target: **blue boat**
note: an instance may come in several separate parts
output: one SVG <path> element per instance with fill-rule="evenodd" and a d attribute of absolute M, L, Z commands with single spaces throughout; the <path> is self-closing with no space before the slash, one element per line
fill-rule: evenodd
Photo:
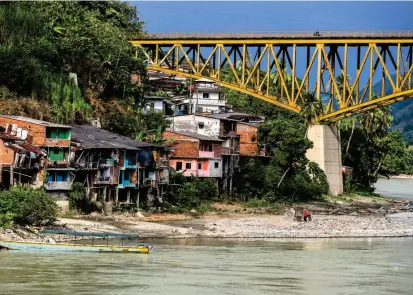
<path fill-rule="evenodd" d="M 141 246 L 135 246 L 129 245 L 140 236 L 136 234 L 106 233 L 79 232 L 63 230 L 44 230 L 40 233 L 47 234 L 53 234 L 73 236 L 75 240 L 74 243 L 49 243 L 27 242 L 0 241 L 0 249 L 10 250 L 43 251 L 81 252 L 100 252 L 133 253 L 141 253 L 148 254 L 150 247 L 145 245 Z M 91 237 L 91 245 L 77 243 L 76 237 Z M 122 246 L 117 246 L 109 245 L 109 238 L 115 238 L 120 240 Z M 107 243 L 105 244 L 95 244 L 95 242 L 100 242 L 102 241 Z M 95 241 L 95 237 L 100 238 Z"/>

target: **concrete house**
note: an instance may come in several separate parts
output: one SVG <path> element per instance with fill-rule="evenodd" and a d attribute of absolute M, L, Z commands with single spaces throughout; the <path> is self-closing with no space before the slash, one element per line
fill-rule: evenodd
<path fill-rule="evenodd" d="M 239 168 L 238 164 L 239 160 L 240 146 L 240 137 L 237 133 L 237 121 L 223 118 L 215 118 L 210 116 L 198 115 L 185 115 L 179 116 L 169 117 L 171 131 L 180 132 L 188 132 L 206 136 L 210 138 L 218 139 L 222 140 L 222 150 L 221 154 L 222 162 L 222 188 L 225 193 L 230 194 L 232 193 L 232 184 L 235 170 Z"/>
<path fill-rule="evenodd" d="M 183 175 L 189 177 L 191 176 L 200 177 L 222 178 L 222 146 L 223 140 L 213 138 L 195 133 L 170 131 L 168 130 L 163 132 L 162 137 L 171 142 L 170 146 L 172 150 L 170 157 L 170 166 Z"/>

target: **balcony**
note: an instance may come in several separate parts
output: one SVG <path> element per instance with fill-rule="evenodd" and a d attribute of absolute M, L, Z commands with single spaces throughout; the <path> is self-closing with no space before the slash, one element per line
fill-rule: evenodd
<path fill-rule="evenodd" d="M 231 131 L 223 130 L 220 132 L 220 136 L 223 137 L 236 137 L 239 135 L 235 132 L 237 131 Z"/>
<path fill-rule="evenodd" d="M 156 163 L 156 167 L 159 168 L 164 168 L 169 167 L 169 160 L 166 160 L 161 158 L 157 160 Z"/>
<path fill-rule="evenodd" d="M 200 82 L 196 83 L 195 88 L 194 86 L 194 91 L 199 90 L 218 90 L 218 92 L 221 88 L 221 86 L 217 84 L 211 83 L 198 83 Z"/>
<path fill-rule="evenodd" d="M 222 154 L 224 155 L 239 154 L 240 152 L 239 147 L 223 147 L 222 150 Z"/>
<path fill-rule="evenodd" d="M 48 181 L 45 185 L 46 190 L 52 191 L 57 190 L 71 190 L 72 182 L 70 181 Z"/>
<path fill-rule="evenodd" d="M 214 158 L 215 156 L 213 151 L 199 151 L 199 158 Z"/>
<path fill-rule="evenodd" d="M 98 168 L 98 162 L 81 162 L 77 164 L 74 166 L 78 169 L 85 170 L 97 170 Z"/>
<path fill-rule="evenodd" d="M 49 167 L 68 167 L 69 165 L 69 161 L 67 160 L 60 160 L 58 161 L 54 160 L 48 159 L 45 161 L 45 165 Z"/>
<path fill-rule="evenodd" d="M 104 159 L 99 161 L 99 167 L 102 168 L 113 167 L 114 165 L 114 160 L 112 159 Z"/>
<path fill-rule="evenodd" d="M 137 165 L 136 160 L 131 159 L 127 159 L 127 157 L 125 160 L 124 167 L 130 169 L 136 169 L 137 167 Z"/>
<path fill-rule="evenodd" d="M 117 185 L 119 186 L 117 187 L 122 188 L 136 188 L 136 183 L 124 182 Z"/>
<path fill-rule="evenodd" d="M 109 176 L 101 176 L 96 178 L 96 183 L 101 184 L 112 184 L 112 182 L 113 182 L 111 177 Z"/>

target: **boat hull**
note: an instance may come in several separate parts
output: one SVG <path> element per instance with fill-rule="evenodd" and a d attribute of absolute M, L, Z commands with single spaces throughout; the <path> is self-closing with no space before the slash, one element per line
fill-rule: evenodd
<path fill-rule="evenodd" d="M 3 248 L 7 250 L 15 250 L 38 251 L 51 251 L 74 252 L 100 252 L 123 253 L 141 253 L 145 254 L 149 253 L 149 247 L 133 247 L 117 246 L 95 245 L 66 244 L 54 244 L 27 242 L 22 242 L 0 241 L 0 249 Z"/>

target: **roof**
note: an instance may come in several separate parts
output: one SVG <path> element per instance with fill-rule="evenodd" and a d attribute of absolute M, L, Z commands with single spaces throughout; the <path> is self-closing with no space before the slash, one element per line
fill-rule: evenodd
<path fill-rule="evenodd" d="M 199 114 L 193 114 L 175 115 L 166 117 L 166 119 L 171 119 L 183 117 L 191 116 L 202 117 L 211 119 L 220 120 L 232 121 L 236 121 L 236 120 L 223 117 L 224 118 L 218 118 L 214 117 L 211 115 L 205 115 L 201 114 L 197 113 Z"/>
<path fill-rule="evenodd" d="M 212 137 L 207 136 L 198 134 L 199 133 L 185 132 L 175 131 L 168 129 L 166 131 L 190 137 L 204 141 L 211 141 L 218 142 L 222 142 L 223 140 Z"/>
<path fill-rule="evenodd" d="M 124 136 L 104 130 L 100 128 L 95 127 L 91 125 L 74 125 L 72 131 L 72 141 L 80 143 L 80 148 L 87 149 L 121 149 L 138 150 L 144 148 L 156 147 L 156 145 L 151 144 L 135 140 L 129 137 Z"/>
<path fill-rule="evenodd" d="M 151 100 L 163 100 L 168 99 L 168 97 L 156 96 L 144 96 L 144 99 Z"/>
<path fill-rule="evenodd" d="M 44 121 L 30 118 L 28 117 L 23 116 L 5 115 L 0 115 L 0 117 L 17 120 L 24 122 L 26 122 L 44 126 L 49 127 L 67 128 L 71 128 L 70 126 L 66 125 L 58 124 Z"/>
<path fill-rule="evenodd" d="M 242 113 L 236 112 L 228 112 L 230 113 L 225 113 L 211 114 L 210 117 L 212 117 L 222 119 L 229 119 L 244 122 L 263 122 L 265 119 L 265 117 L 253 114 Z"/>
<path fill-rule="evenodd" d="M 210 83 L 216 83 L 212 80 L 210 80 L 206 78 L 202 78 L 195 81 L 195 82 Z"/>
<path fill-rule="evenodd" d="M 21 153 L 32 152 L 38 155 L 43 154 L 45 153 L 39 148 L 27 142 L 27 140 L 10 134 L 8 133 L 1 132 L 0 134 L 0 138 L 1 138 L 7 141 L 3 145 L 11 149 L 16 152 Z"/>

